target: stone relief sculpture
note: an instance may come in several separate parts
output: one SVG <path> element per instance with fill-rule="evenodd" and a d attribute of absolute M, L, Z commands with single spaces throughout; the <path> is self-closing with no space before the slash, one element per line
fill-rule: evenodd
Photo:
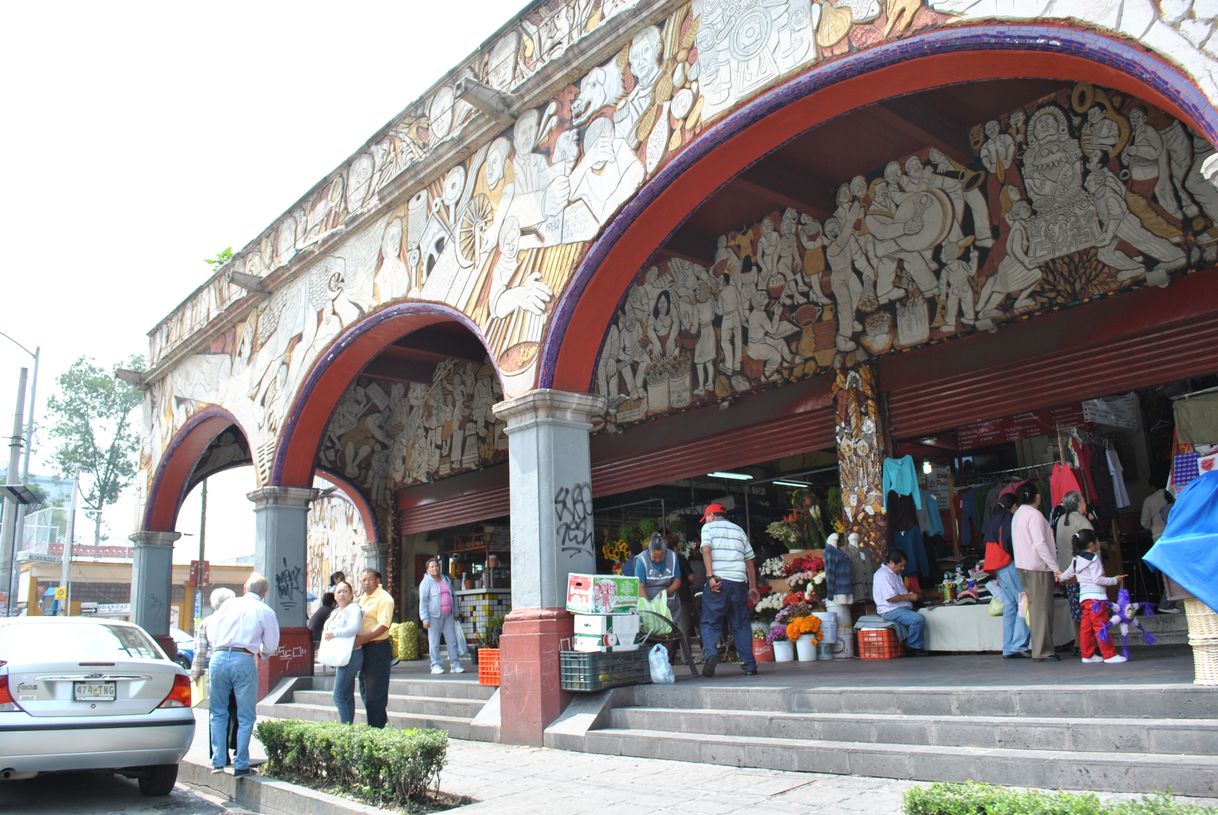
<path fill-rule="evenodd" d="M 1209 216 L 1214 198 L 1188 174 L 1201 172 L 1197 157 L 1214 155 L 1169 116 L 1104 89 L 1079 84 L 972 128 L 973 162 L 966 165 L 933 148 L 891 160 L 869 178 L 860 175 L 835 187 L 833 214 L 821 225 L 812 215 L 789 209 L 771 214 L 750 228 L 719 236 L 710 268 L 672 259 L 639 273 L 610 326 L 597 373 L 597 390 L 609 399 L 608 425 L 620 425 L 816 373 L 829 366 L 856 365 L 872 356 L 995 325 L 1019 315 L 1080 303 L 1138 282 L 1164 285 L 1191 262 L 1218 260 L 1218 232 Z"/>
<path fill-rule="evenodd" d="M 306 578 L 308 591 L 320 599 L 329 589 L 329 575 L 337 571 L 343 571 L 350 582 L 363 566 L 363 548 L 369 541 L 358 509 L 344 494 L 336 493 L 321 497 L 310 503 L 307 520 Z"/>

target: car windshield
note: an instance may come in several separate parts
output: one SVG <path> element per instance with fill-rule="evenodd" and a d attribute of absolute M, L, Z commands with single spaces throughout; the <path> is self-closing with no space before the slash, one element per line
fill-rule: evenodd
<path fill-rule="evenodd" d="M 150 659 L 162 659 L 161 654 L 146 633 L 136 627 L 95 622 L 79 623 L 23 625 L 13 624 L 0 627 L 0 660 L 14 661 L 19 658 L 23 661 L 89 661 L 137 658 Z"/>

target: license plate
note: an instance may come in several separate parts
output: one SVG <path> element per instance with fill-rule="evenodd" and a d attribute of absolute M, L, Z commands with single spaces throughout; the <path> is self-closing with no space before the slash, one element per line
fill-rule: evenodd
<path fill-rule="evenodd" d="M 116 683 L 112 681 L 102 682 L 74 682 L 74 697 L 76 701 L 114 701 L 116 697 Z"/>

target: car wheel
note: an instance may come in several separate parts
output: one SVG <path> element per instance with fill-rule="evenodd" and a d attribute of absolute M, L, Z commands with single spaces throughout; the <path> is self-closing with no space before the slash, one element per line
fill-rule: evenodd
<path fill-rule="evenodd" d="M 179 654 L 180 655 L 175 656 L 173 661 L 184 669 L 189 671 L 191 668 L 191 661 L 184 656 Z"/>
<path fill-rule="evenodd" d="M 152 766 L 138 777 L 139 791 L 146 796 L 166 796 L 173 790 L 178 774 L 178 763 Z"/>

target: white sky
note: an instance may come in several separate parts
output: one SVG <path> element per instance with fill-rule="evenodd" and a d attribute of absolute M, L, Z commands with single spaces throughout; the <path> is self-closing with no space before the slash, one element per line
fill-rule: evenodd
<path fill-rule="evenodd" d="M 9 194 L 0 198 L 5 253 L 0 261 L 0 330 L 30 349 L 42 347 L 36 410 L 43 419 L 57 377 L 85 353 L 107 368 L 134 353 L 147 354 L 147 332 L 208 276 L 204 260 L 230 244 L 237 251 L 522 8 L 524 0 L 461 0 L 450 2 L 348 0 L 342 4 L 312 0 L 213 0 L 209 3 L 42 1 L 0 3 L 0 120 L 0 148 Z M 252 553 L 254 517 L 244 493 L 254 487 L 249 471 L 217 479 L 209 485 L 208 559 L 217 561 Z M 19 368 L 32 360 L 0 336 L 0 436 L 6 465 Z M 134 504 L 129 499 L 106 514 L 111 540 L 123 541 L 134 528 Z M 55 474 L 45 429 L 34 451 L 31 472 Z M 182 509 L 180 529 L 198 533 L 197 496 Z M 189 560 L 197 538 L 180 540 L 175 560 Z"/>

